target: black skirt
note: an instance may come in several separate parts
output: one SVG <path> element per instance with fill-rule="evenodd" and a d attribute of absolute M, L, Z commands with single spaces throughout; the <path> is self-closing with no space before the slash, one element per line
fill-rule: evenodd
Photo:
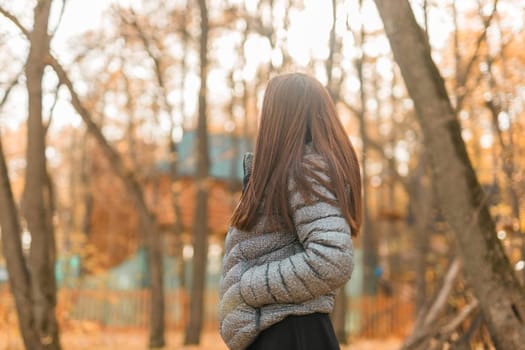
<path fill-rule="evenodd" d="M 248 348 L 247 350 L 324 350 L 339 350 L 340 348 L 331 322 L 327 314 L 318 313 L 301 316 L 289 316 L 262 332 Z"/>

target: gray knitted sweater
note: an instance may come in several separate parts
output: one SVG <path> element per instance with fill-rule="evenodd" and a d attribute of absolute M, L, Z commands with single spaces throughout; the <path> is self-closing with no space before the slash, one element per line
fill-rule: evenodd
<path fill-rule="evenodd" d="M 290 315 L 303 315 L 317 312 L 328 313 L 333 310 L 335 291 L 349 280 L 353 269 L 353 249 L 349 225 L 343 217 L 340 208 L 318 199 L 308 205 L 297 190 L 293 179 L 288 179 L 288 197 L 296 232 L 275 232 L 268 229 L 268 218 L 261 216 L 252 230 L 245 232 L 232 227 L 227 232 L 220 289 L 219 315 L 221 336 L 231 350 L 242 350 L 251 344 L 260 332 Z M 334 194 L 314 180 L 309 179 L 318 191 L 328 198 L 335 199 Z M 325 165 L 320 156 L 313 153 L 312 147 L 307 147 L 305 157 Z M 325 174 L 321 173 L 325 180 L 329 177 Z M 248 169 L 252 168 L 249 160 Z"/>

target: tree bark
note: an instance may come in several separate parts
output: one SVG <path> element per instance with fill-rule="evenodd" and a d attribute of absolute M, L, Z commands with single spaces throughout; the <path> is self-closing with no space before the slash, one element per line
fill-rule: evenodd
<path fill-rule="evenodd" d="M 207 259 L 207 249 L 208 243 L 207 238 L 208 224 L 207 220 L 208 202 L 207 198 L 209 183 L 208 177 L 209 173 L 209 162 L 206 107 L 207 103 L 207 79 L 208 59 L 207 55 L 208 37 L 209 26 L 208 25 L 208 13 L 206 0 L 199 0 L 199 5 L 201 20 L 200 57 L 200 83 L 197 134 L 197 171 L 195 181 L 197 190 L 193 234 L 193 246 L 194 250 L 190 302 L 190 316 L 186 331 L 184 345 L 199 344 L 203 323 L 205 278 Z"/>
<path fill-rule="evenodd" d="M 56 298 L 56 284 L 54 270 L 56 252 L 55 247 L 54 230 L 52 222 L 52 202 L 51 189 L 48 185 L 45 150 L 46 150 L 45 135 L 45 128 L 43 124 L 42 101 L 42 82 L 45 65 L 45 58 L 49 50 L 48 24 L 51 4 L 51 0 L 39 0 L 34 10 L 34 25 L 32 31 L 29 35 L 30 49 L 25 68 L 29 110 L 27 126 L 28 132 L 26 177 L 23 200 L 23 210 L 32 239 L 30 252 L 31 282 L 34 322 L 41 343 L 44 349 L 60 349 L 58 333 L 58 326 L 55 314 Z"/>
<path fill-rule="evenodd" d="M 431 163 L 438 199 L 445 216 L 455 235 L 458 245 L 458 251 L 463 261 L 467 281 L 478 299 L 496 349 L 513 350 L 525 349 L 525 292 L 518 282 L 501 244 L 496 236 L 495 226 L 489 212 L 486 200 L 471 163 L 464 143 L 462 139 L 460 125 L 456 118 L 441 76 L 431 57 L 430 49 L 418 24 L 407 0 L 375 0 L 396 60 L 400 68 L 408 91 L 414 102 L 416 114 L 424 134 L 426 147 Z"/>
<path fill-rule="evenodd" d="M 418 165 L 407 186 L 409 197 L 409 205 L 414 217 L 415 237 L 414 235 L 415 257 L 415 280 L 416 296 L 415 315 L 418 315 L 424 309 L 427 298 L 427 282 L 426 278 L 427 266 L 427 257 L 429 249 L 430 232 L 429 228 L 434 216 L 433 210 L 434 208 L 433 192 L 431 186 L 425 185 L 423 180 L 427 168 L 425 154 L 420 154 Z"/>
<path fill-rule="evenodd" d="M 17 209 L 13 195 L 9 177 L 0 134 L 0 225 L 2 233 L 2 243 L 3 251 L 9 275 L 9 284 L 11 292 L 14 298 L 17 312 L 20 331 L 26 349 L 33 349 L 37 350 L 42 349 L 39 339 L 38 333 L 35 327 L 33 313 L 33 302 L 31 297 L 30 276 L 23 253 L 21 241 L 21 227 Z"/>

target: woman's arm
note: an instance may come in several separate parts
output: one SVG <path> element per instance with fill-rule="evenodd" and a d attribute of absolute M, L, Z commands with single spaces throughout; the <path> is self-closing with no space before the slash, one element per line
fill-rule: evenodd
<path fill-rule="evenodd" d="M 350 277 L 353 269 L 353 249 L 349 226 L 343 216 L 338 206 L 317 198 L 309 204 L 304 199 L 298 191 L 292 190 L 290 201 L 295 226 L 298 237 L 303 246 L 304 251 L 283 260 L 269 262 L 262 265 L 255 266 L 245 271 L 241 278 L 241 294 L 246 303 L 254 307 L 259 307 L 267 304 L 284 303 L 300 303 L 330 293 L 346 283 Z M 334 194 L 315 180 L 310 179 L 318 192 L 327 198 L 335 199 Z"/>
<path fill-rule="evenodd" d="M 244 349 L 254 340 L 258 333 L 259 321 L 259 314 L 257 310 L 245 303 L 240 294 L 240 278 L 243 273 L 248 267 L 247 263 L 241 259 L 237 254 L 238 240 L 235 236 L 237 232 L 234 228 L 230 228 L 225 243 L 225 253 L 223 261 L 223 271 L 220 280 L 220 288 L 218 314 L 220 325 L 220 333 L 223 339 L 230 349 Z"/>

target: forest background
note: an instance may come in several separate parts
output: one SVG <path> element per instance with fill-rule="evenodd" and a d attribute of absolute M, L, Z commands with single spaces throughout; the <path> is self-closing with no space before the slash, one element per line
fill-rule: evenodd
<path fill-rule="evenodd" d="M 336 102 L 342 123 L 358 151 L 362 167 L 365 211 L 363 232 L 356 240 L 356 270 L 348 286 L 339 294 L 332 319 L 340 342 L 353 348 L 458 349 L 488 348 L 521 350 L 525 345 L 525 246 L 524 197 L 525 57 L 524 52 L 525 0 L 410 1 L 402 0 L 286 0 L 208 1 L 163 0 L 141 1 L 24 0 L 0 2 L 0 246 L 0 349 L 113 348 L 119 346 L 142 348 L 224 347 L 217 335 L 217 291 L 225 232 L 241 188 L 243 152 L 253 150 L 259 107 L 267 80 L 279 73 L 298 71 L 312 74 L 325 84 Z"/>

